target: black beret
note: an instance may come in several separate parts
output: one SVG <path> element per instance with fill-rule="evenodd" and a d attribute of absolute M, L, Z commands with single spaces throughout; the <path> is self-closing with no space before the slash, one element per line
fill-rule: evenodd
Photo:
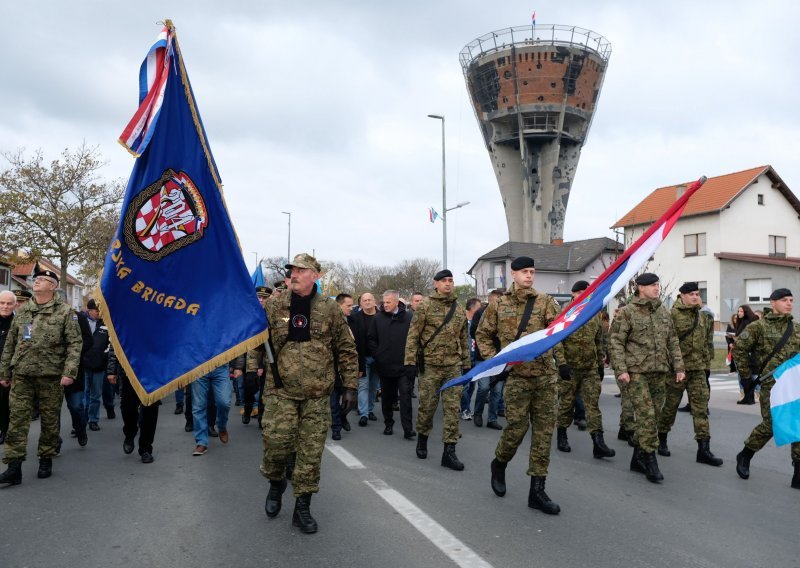
<path fill-rule="evenodd" d="M 90 299 L 87 303 L 87 310 L 97 310 L 98 308 L 96 301 L 94 299 Z"/>
<path fill-rule="evenodd" d="M 680 294 L 687 294 L 693 292 L 699 291 L 699 287 L 697 282 L 685 282 L 679 289 Z"/>
<path fill-rule="evenodd" d="M 514 259 L 511 264 L 511 270 L 515 271 L 534 267 L 534 259 L 526 256 L 521 256 Z"/>
<path fill-rule="evenodd" d="M 779 300 L 785 297 L 793 297 L 792 293 L 789 289 L 785 288 L 780 288 L 773 291 L 769 298 L 772 302 L 773 301 Z"/>
<path fill-rule="evenodd" d="M 578 292 L 586 290 L 589 286 L 588 282 L 584 280 L 579 280 L 573 284 L 572 289 L 571 287 L 571 292 Z"/>
<path fill-rule="evenodd" d="M 59 282 L 59 278 L 57 274 L 53 271 L 46 269 L 39 268 L 34 272 L 33 277 L 35 278 L 40 276 L 50 278 L 54 280 L 57 285 Z"/>
<path fill-rule="evenodd" d="M 266 297 L 270 296 L 272 292 L 272 289 L 266 286 L 257 286 L 255 289 L 257 296 L 262 297 L 260 296 Z"/>
<path fill-rule="evenodd" d="M 656 274 L 650 273 L 644 273 L 635 278 L 635 283 L 638 285 L 646 286 L 654 284 L 659 282 L 659 278 Z"/>
<path fill-rule="evenodd" d="M 17 300 L 17 301 L 21 301 L 23 302 L 31 298 L 33 294 L 29 291 L 27 290 L 23 290 L 19 289 L 21 290 L 14 290 L 13 292 Z"/>
<path fill-rule="evenodd" d="M 433 280 L 438 281 L 448 277 L 452 279 L 453 275 L 452 273 L 449 269 L 445 269 L 440 271 L 435 274 Z"/>

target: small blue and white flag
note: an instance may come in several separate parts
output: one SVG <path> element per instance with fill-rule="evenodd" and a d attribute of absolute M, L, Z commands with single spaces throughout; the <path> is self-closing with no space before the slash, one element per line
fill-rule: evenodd
<path fill-rule="evenodd" d="M 773 375 L 776 381 L 775 385 L 771 388 L 770 400 L 773 428 L 773 433 L 776 445 L 780 446 L 795 442 L 800 442 L 800 353 L 778 367 Z"/>

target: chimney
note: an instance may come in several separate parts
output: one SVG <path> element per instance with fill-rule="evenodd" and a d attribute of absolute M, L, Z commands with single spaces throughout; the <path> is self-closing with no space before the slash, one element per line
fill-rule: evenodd
<path fill-rule="evenodd" d="M 676 186 L 676 199 L 679 198 L 687 191 L 688 187 L 685 183 L 680 185 Z"/>
<path fill-rule="evenodd" d="M 552 245 L 561 246 L 564 244 L 563 238 L 558 238 L 556 239 L 552 239 L 551 242 Z"/>

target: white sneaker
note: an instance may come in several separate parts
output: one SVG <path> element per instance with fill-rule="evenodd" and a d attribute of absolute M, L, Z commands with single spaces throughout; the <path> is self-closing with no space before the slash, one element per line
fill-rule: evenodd
<path fill-rule="evenodd" d="M 468 410 L 464 410 L 462 413 L 461 418 L 464 420 L 472 420 L 472 415 L 470 411 Z"/>

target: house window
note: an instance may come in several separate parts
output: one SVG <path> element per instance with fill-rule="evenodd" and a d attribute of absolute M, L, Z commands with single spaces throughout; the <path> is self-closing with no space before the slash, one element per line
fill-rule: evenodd
<path fill-rule="evenodd" d="M 703 303 L 706 304 L 708 303 L 708 299 L 707 282 L 705 281 L 698 281 L 697 284 L 698 284 L 700 296 Z"/>
<path fill-rule="evenodd" d="M 772 286 L 771 279 L 745 279 L 747 302 L 763 303 L 768 302 L 772 291 Z"/>
<path fill-rule="evenodd" d="M 9 282 L 9 270 L 5 268 L 0 268 L 0 286 L 8 286 Z"/>
<path fill-rule="evenodd" d="M 702 256 L 706 255 L 706 233 L 699 233 L 697 234 L 692 234 L 684 235 L 684 252 L 685 256 Z"/>
<path fill-rule="evenodd" d="M 757 194 L 757 201 L 758 205 L 764 205 L 764 194 Z"/>
<path fill-rule="evenodd" d="M 786 258 L 786 236 L 781 236 L 769 235 L 769 256 L 782 258 Z"/>

